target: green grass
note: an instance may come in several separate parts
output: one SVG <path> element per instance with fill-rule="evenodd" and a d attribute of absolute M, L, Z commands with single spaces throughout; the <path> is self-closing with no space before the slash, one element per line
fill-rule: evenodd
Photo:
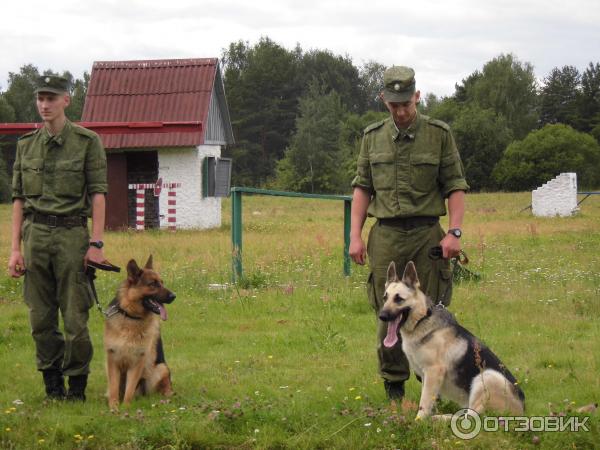
<path fill-rule="evenodd" d="M 367 303 L 365 290 L 366 268 L 354 266 L 350 278 L 342 277 L 343 202 L 262 197 L 244 197 L 244 279 L 238 289 L 231 287 L 230 203 L 224 202 L 222 228 L 209 231 L 107 233 L 106 257 L 123 268 L 132 256 L 142 264 L 150 252 L 167 285 L 178 294 L 161 329 L 176 395 L 166 402 L 157 396 L 136 400 L 130 408 L 111 415 L 106 405 L 102 336 L 103 319 L 97 311 L 91 311 L 90 326 L 95 352 L 86 404 L 44 404 L 41 376 L 37 373 L 26 307 L 22 300 L 22 282 L 0 274 L 0 448 L 119 448 L 123 449 L 220 448 L 436 448 L 594 448 L 600 440 L 597 414 L 590 417 L 591 432 L 567 433 L 485 433 L 468 442 L 454 437 L 447 423 L 414 423 L 414 404 L 419 400 L 420 384 L 411 378 L 407 387 L 408 402 L 396 412 L 389 408 L 377 370 L 375 347 L 375 315 Z M 519 210 L 531 202 L 528 194 L 468 194 L 463 244 L 471 260 L 470 268 L 482 274 L 482 282 L 456 285 L 451 309 L 461 323 L 483 339 L 506 363 L 519 380 L 526 395 L 527 415 L 571 414 L 576 407 L 600 401 L 600 200 L 592 198 L 582 204 L 581 213 L 575 218 L 540 219 Z M 0 252 L 5 265 L 10 247 L 10 205 L 0 205 Z M 123 275 L 100 273 L 97 288 L 104 306 L 110 301 Z M 532 443 L 535 434 L 541 443 Z"/>

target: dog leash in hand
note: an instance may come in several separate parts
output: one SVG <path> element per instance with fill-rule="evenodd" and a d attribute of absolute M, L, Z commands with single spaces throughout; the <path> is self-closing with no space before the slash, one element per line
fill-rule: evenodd
<path fill-rule="evenodd" d="M 89 293 L 95 301 L 97 307 L 101 314 L 109 318 L 109 314 L 103 310 L 101 305 L 98 299 L 97 293 L 94 282 L 96 278 L 96 269 L 107 271 L 118 272 L 122 271 L 120 267 L 116 266 L 105 260 L 104 262 L 100 263 L 92 261 L 87 261 L 87 266 L 85 272 L 88 282 L 87 284 Z"/>
<path fill-rule="evenodd" d="M 461 249 L 458 255 L 450 259 L 452 266 L 452 281 L 458 272 L 460 265 L 466 265 L 469 263 L 469 259 L 466 253 Z M 431 260 L 436 260 L 443 259 L 443 250 L 441 246 L 433 246 L 428 250 L 428 255 Z M 438 302 L 435 306 L 439 308 L 445 308 L 444 302 L 446 297 L 452 286 L 452 282 L 449 282 L 442 296 Z"/>

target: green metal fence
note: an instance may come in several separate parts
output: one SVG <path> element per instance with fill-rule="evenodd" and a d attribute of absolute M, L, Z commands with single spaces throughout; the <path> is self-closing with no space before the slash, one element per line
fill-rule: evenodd
<path fill-rule="evenodd" d="M 350 219 L 352 196 L 311 194 L 240 187 L 234 187 L 231 189 L 232 205 L 232 263 L 233 281 L 237 282 L 243 275 L 242 246 L 242 198 L 243 194 L 252 195 L 261 195 L 318 199 L 333 200 L 344 200 L 344 231 L 343 268 L 344 275 L 349 276 L 351 264 L 349 254 L 350 230 Z"/>

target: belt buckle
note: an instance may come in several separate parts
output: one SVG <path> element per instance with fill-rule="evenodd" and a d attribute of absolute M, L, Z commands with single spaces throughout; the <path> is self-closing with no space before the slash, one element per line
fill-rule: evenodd
<path fill-rule="evenodd" d="M 47 218 L 48 220 L 47 225 L 51 228 L 57 228 L 58 218 L 56 215 L 48 215 Z"/>

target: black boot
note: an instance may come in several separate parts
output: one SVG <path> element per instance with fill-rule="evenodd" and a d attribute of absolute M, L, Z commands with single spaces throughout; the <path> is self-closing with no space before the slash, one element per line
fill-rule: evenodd
<path fill-rule="evenodd" d="M 66 394 L 65 393 L 64 378 L 62 374 L 59 370 L 55 369 L 50 369 L 42 371 L 45 387 L 46 395 L 48 400 L 63 400 Z"/>
<path fill-rule="evenodd" d="M 69 376 L 69 387 L 68 391 L 66 395 L 67 400 L 72 401 L 80 401 L 85 402 L 86 398 L 85 395 L 85 391 L 87 384 L 88 375 L 87 374 L 83 375 Z"/>
<path fill-rule="evenodd" d="M 404 398 L 404 381 L 394 382 L 389 381 L 384 379 L 384 386 L 387 396 L 389 400 L 398 400 Z"/>

